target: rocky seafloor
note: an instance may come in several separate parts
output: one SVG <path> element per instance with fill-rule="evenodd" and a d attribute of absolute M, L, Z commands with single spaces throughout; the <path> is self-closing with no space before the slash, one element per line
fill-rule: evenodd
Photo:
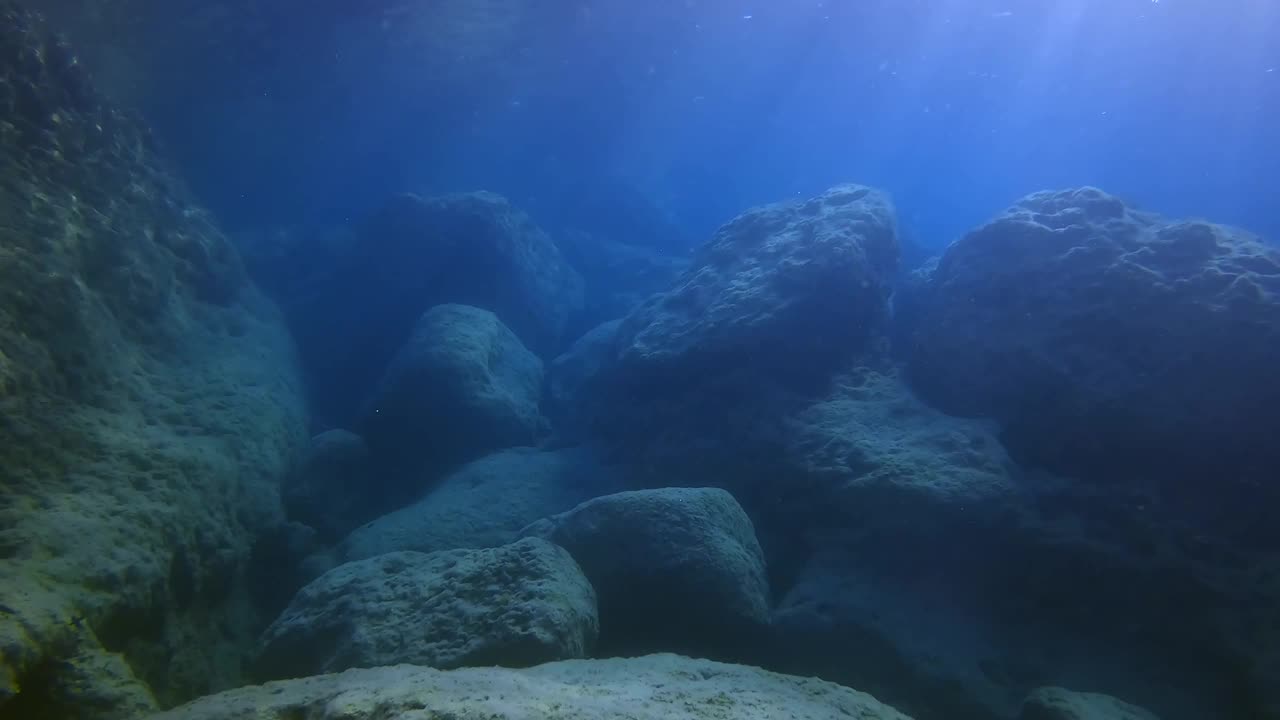
<path fill-rule="evenodd" d="M 229 239 L 185 189 L 141 123 L 101 97 L 73 52 L 35 16 L 0 3 L 0 719 L 265 718 L 916 718 L 920 720 L 1263 720 L 1280 716 L 1280 539 L 1273 519 L 1280 462 L 1280 252 L 1242 229 L 1147 214 L 1094 187 L 1032 193 L 919 268 L 904 267 L 893 201 L 875 188 L 843 184 L 811 199 L 751 209 L 726 223 L 691 256 L 674 256 L 665 238 L 554 237 L 505 199 L 490 193 L 395 197 L 350 226 L 316 233 L 270 230 Z"/>

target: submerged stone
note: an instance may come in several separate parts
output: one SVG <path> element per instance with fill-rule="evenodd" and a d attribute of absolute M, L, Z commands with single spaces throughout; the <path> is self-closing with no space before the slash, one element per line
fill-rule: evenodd
<path fill-rule="evenodd" d="M 764 558 L 750 519 L 729 493 L 717 488 L 667 488 L 618 493 L 590 500 L 566 512 L 532 524 L 524 534 L 543 537 L 568 549 L 599 593 L 603 645 L 612 651 L 676 650 L 733 657 L 749 648 L 769 619 L 770 596 Z"/>
<path fill-rule="evenodd" d="M 145 125 L 100 98 L 75 55 L 35 17 L 11 3 L 0 3 L 0 103 L 12 103 L 0 120 L 0 436 L 0 715 L 113 718 L 134 717 L 150 703 L 169 704 L 239 683 L 239 656 L 256 631 L 244 573 L 255 536 L 282 523 L 278 484 L 304 440 L 305 410 L 296 358 L 282 316 L 251 284 L 234 248 L 157 155 Z"/>
<path fill-rule="evenodd" d="M 1233 475 L 1243 483 L 1272 483 L 1266 469 L 1280 466 L 1280 452 L 1272 439 L 1280 423 L 1280 385 L 1274 369 L 1280 356 L 1280 251 L 1243 231 L 1202 221 L 1175 222 L 1137 211 L 1094 187 L 1032 194 L 950 246 L 940 258 L 915 309 L 910 365 L 912 382 L 928 400 L 949 413 L 993 417 L 1001 422 L 1011 451 L 1026 462 L 1070 474 L 1126 478 L 1139 468 L 1146 476 Z"/>
<path fill-rule="evenodd" d="M 598 630 L 595 592 L 565 550 L 538 539 L 526 539 L 493 549 L 444 551 L 435 553 L 397 552 L 342 565 L 306 585 L 264 634 L 254 667 L 262 678 L 285 678 L 404 663 L 444 668 L 478 665 L 527 666 L 560 659 L 583 657 L 593 650 Z"/>
<path fill-rule="evenodd" d="M 247 717 L 271 720 L 339 715 L 349 720 L 420 716 L 472 720 L 526 720 L 533 717 L 561 720 L 727 720 L 827 720 L 847 717 L 862 720 L 911 720 L 867 694 L 816 679 L 785 676 L 758 669 L 670 655 L 653 655 L 626 659 L 560 661 L 522 670 L 498 668 L 471 668 L 448 671 L 406 665 L 360 670 L 245 688 L 209 697 L 155 716 L 149 720 L 236 720 Z"/>
<path fill-rule="evenodd" d="M 422 316 L 409 340 L 394 357 L 364 409 L 358 426 L 383 472 L 417 472 L 446 469 L 497 449 L 533 444 L 546 429 L 539 411 L 543 371 L 542 364 L 492 312 L 463 305 L 450 304 L 433 307 Z"/>

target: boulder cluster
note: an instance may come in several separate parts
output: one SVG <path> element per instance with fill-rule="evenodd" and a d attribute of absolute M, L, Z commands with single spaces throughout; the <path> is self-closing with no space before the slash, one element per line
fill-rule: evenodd
<path fill-rule="evenodd" d="M 872 718 L 896 720 L 1126 720 L 1278 717 L 1280 698 L 1280 532 L 1272 521 L 1280 462 L 1280 252 L 1243 230 L 1146 214 L 1093 187 L 1032 194 L 917 268 L 904 267 L 894 207 L 886 193 L 861 185 L 838 185 L 813 198 L 746 210 L 688 255 L 685 239 L 550 234 L 504 198 L 490 193 L 394 197 L 351 227 L 224 236 L 164 166 L 141 124 L 98 98 L 73 55 L 30 14 L 0 3 L 0 205 L 0 718 L 369 718 Z"/>

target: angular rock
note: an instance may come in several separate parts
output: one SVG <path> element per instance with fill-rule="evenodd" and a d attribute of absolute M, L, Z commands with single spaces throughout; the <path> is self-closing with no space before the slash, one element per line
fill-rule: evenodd
<path fill-rule="evenodd" d="M 1101 694 L 1076 692 L 1056 687 L 1037 688 L 1024 703 L 1017 720 L 1160 720 L 1153 713 L 1110 696 Z"/>
<path fill-rule="evenodd" d="M 1118 199 L 1094 188 L 1035 193 L 947 248 L 934 271 L 918 319 L 911 356 L 911 378 L 926 398 L 950 413 L 998 418 L 1014 455 L 1060 472 L 1090 476 L 1174 475 L 1238 477 L 1239 484 L 1270 483 L 1268 468 L 1280 467 L 1280 448 L 1271 440 L 1280 424 L 1280 383 L 1274 370 L 1280 355 L 1280 251 L 1245 232 L 1200 221 L 1174 222 L 1132 210 Z"/>
<path fill-rule="evenodd" d="M 556 358 L 547 369 L 544 400 L 545 412 L 553 422 L 558 433 L 574 437 L 590 437 L 588 426 L 592 417 L 604 411 L 608 401 L 602 402 L 592 397 L 590 390 L 592 380 L 599 375 L 611 358 L 618 329 L 622 321 L 617 319 L 601 324 L 583 334 L 568 350 Z"/>
<path fill-rule="evenodd" d="M 226 692 L 153 716 L 150 720 L 238 720 L 249 716 L 263 720 L 288 720 L 300 716 L 328 717 L 339 712 L 347 720 L 370 720 L 393 717 L 447 717 L 456 720 L 521 720 L 553 717 L 559 720 L 746 720 L 826 720 L 843 717 L 865 720 L 911 720 L 869 695 L 815 679 L 790 677 L 756 669 L 670 655 L 656 655 L 634 658 L 599 660 L 568 660 L 526 669 L 474 668 L 444 671 L 407 665 L 347 671 L 341 674 L 278 682 Z"/>
<path fill-rule="evenodd" d="M 285 470 L 305 441 L 305 412 L 296 358 L 282 317 L 251 284 L 232 246 L 157 155 L 145 125 L 112 107 L 97 93 L 75 54 L 33 16 L 6 2 L 0 5 L 0 326 L 0 700 L 0 713 L 55 709 L 65 717 L 123 718 L 154 702 L 165 705 L 239 683 L 239 654 L 251 644 L 255 623 L 244 573 L 256 534 L 283 522 L 278 492 Z"/>
<path fill-rule="evenodd" d="M 381 517 L 352 532 L 336 551 L 341 561 L 359 560 L 394 551 L 408 550 L 424 552 L 462 548 L 494 547 L 515 541 L 524 527 L 542 518 L 565 511 L 596 496 L 620 491 L 624 482 L 618 467 L 605 465 L 590 449 L 540 450 L 526 447 L 506 449 L 467 464 L 447 476 L 418 502 Z"/>
<path fill-rule="evenodd" d="M 689 267 L 667 291 L 654 296 L 626 317 L 617 334 L 615 373 L 621 383 L 654 383 L 666 393 L 731 369 L 745 368 L 765 375 L 802 382 L 817 369 L 833 367 L 867 346 L 885 318 L 889 290 L 898 257 L 894 209 L 885 195 L 868 187 L 845 185 L 805 202 L 772 205 L 750 210 L 719 229 L 710 242 L 698 250 Z"/>
<path fill-rule="evenodd" d="M 365 398 L 424 312 L 435 305 L 454 303 L 474 306 L 494 313 L 533 353 L 551 358 L 562 349 L 567 323 L 582 305 L 582 281 L 554 243 L 527 216 L 493 193 L 472 193 L 425 199 L 410 195 L 397 196 L 354 230 L 354 240 L 340 238 L 324 249 L 334 266 L 310 269 L 319 281 L 278 296 L 288 315 L 314 390 L 316 412 L 330 425 L 349 426 Z"/>
<path fill-rule="evenodd" d="M 533 523 L 524 534 L 547 538 L 570 551 L 599 593 L 603 648 L 630 651 L 655 648 L 733 655 L 748 647 L 768 621 L 770 596 L 764 558 L 749 518 L 727 491 L 711 488 L 668 488 L 653 490 L 623 492 L 590 500 L 567 512 Z"/>
<path fill-rule="evenodd" d="M 377 507 L 375 493 L 371 491 L 373 469 L 367 445 L 361 437 L 347 430 L 329 430 L 312 438 L 301 464 L 289 477 L 284 488 L 283 497 L 288 518 L 312 527 L 331 543 L 339 540 L 356 527 L 368 520 Z"/>
<path fill-rule="evenodd" d="M 570 434 L 585 434 L 659 475 L 673 467 L 728 462 L 759 469 L 774 463 L 781 450 L 782 419 L 825 391 L 832 376 L 866 355 L 879 353 L 898 249 L 893 208 L 884 194 L 863 186 L 839 186 L 811 200 L 752 209 L 722 227 L 669 289 L 649 299 L 611 331 L 602 327 L 564 357 L 553 379 L 558 414 Z M 732 477 L 734 470 L 714 476 Z"/>
<path fill-rule="evenodd" d="M 506 447 L 533 444 L 546 428 L 539 411 L 543 365 L 493 313 L 469 306 L 450 304 L 433 307 L 422 316 L 407 344 L 395 356 L 362 413 L 359 428 L 380 467 L 397 470 L 444 469 Z"/>
<path fill-rule="evenodd" d="M 256 660 L 257 673 L 264 678 L 284 678 L 403 663 L 448 668 L 476 665 L 528 666 L 555 660 L 582 657 L 592 652 L 597 633 L 596 599 L 592 587 L 567 552 L 549 543 L 531 538 L 498 548 L 430 553 L 397 552 L 339 566 L 303 588 L 282 615 L 265 631 Z"/>

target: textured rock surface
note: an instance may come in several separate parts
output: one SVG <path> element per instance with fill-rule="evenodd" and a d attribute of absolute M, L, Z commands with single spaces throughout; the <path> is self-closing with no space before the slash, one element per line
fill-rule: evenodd
<path fill-rule="evenodd" d="M 492 547 L 514 541 L 524 527 L 537 520 L 568 510 L 594 497 L 623 489 L 620 468 L 604 465 L 592 451 L 581 449 L 542 450 L 525 447 L 503 450 L 470 463 L 452 472 L 417 503 L 383 516 L 351 533 L 335 552 L 339 561 L 352 561 L 400 550 L 427 552 L 450 549 Z"/>
<path fill-rule="evenodd" d="M 318 281 L 278 296 L 287 313 L 314 387 L 316 410 L 326 422 L 345 427 L 424 312 L 441 303 L 465 304 L 491 311 L 534 353 L 551 357 L 561 350 L 568 321 L 582 305 L 582 280 L 549 237 L 503 198 L 489 192 L 423 199 L 411 195 L 397 196 L 355 229 L 345 241 L 340 234 L 324 249 L 335 265 L 311 270 Z"/>
<path fill-rule="evenodd" d="M 1273 369 L 1280 358 L 1280 252 L 1242 231 L 1202 222 L 1172 222 L 1131 210 L 1118 199 L 1092 188 L 1034 194 L 950 246 L 937 264 L 918 321 L 911 363 L 913 380 L 930 401 L 951 413 L 991 416 L 1004 422 L 1010 450 L 1016 455 L 1064 471 L 1093 475 L 1167 472 L 1237 476 L 1242 482 L 1271 482 L 1280 457 L 1272 438 L 1280 425 L 1280 383 Z"/>
<path fill-rule="evenodd" d="M 624 319 L 617 336 L 616 365 L 620 382 L 652 381 L 678 386 L 735 368 L 748 368 L 775 376 L 807 375 L 815 368 L 841 362 L 868 343 L 884 318 L 890 283 L 898 257 L 894 211 L 886 195 L 863 186 L 840 186 L 806 202 L 772 205 L 750 210 L 719 229 L 711 241 L 699 249 L 688 268 L 669 289 L 649 299 Z"/>
<path fill-rule="evenodd" d="M 150 720 L 236 720 L 249 717 L 264 720 L 289 720 L 301 715 L 319 720 L 370 720 L 393 717 L 447 717 L 456 720 L 523 720 L 542 717 L 551 720 L 767 720 L 828 720 L 839 716 L 867 720 L 911 720 L 864 693 L 819 680 L 791 677 L 756 669 L 670 655 L 653 655 L 626 659 L 562 661 L 527 669 L 473 668 L 445 671 L 404 665 L 280 682 L 227 692 L 154 716 Z"/>
<path fill-rule="evenodd" d="M 725 225 L 694 255 L 690 267 L 664 292 L 650 298 L 612 329 L 602 325 L 559 360 L 550 381 L 557 414 L 569 434 L 584 433 L 645 466 L 689 466 L 731 459 L 749 468 L 775 462 L 781 450 L 782 419 L 825 391 L 832 376 L 865 354 L 877 352 L 888 313 L 887 300 L 898 252 L 893 209 L 885 195 L 866 187 L 845 185 L 807 201 L 754 208 Z"/>
<path fill-rule="evenodd" d="M 710 488 L 668 488 L 653 490 L 623 492 L 590 500 L 567 512 L 536 522 L 525 533 L 546 538 L 569 550 L 599 593 L 603 648 L 632 650 L 660 648 L 735 655 L 768 621 L 770 596 L 763 555 L 749 518 L 727 491 Z"/>
<path fill-rule="evenodd" d="M 543 365 L 493 313 L 465 305 L 448 304 L 434 307 L 423 315 L 406 345 L 395 356 L 362 414 L 359 427 L 380 467 L 397 469 L 446 468 L 501 448 L 533 444 L 546 427 L 537 407 L 541 396 Z"/>
<path fill-rule="evenodd" d="M 397 552 L 339 566 L 304 587 L 285 611 L 264 633 L 256 664 L 260 677 L 289 678 L 359 667 L 373 667 L 406 663 L 444 668 L 478 665 L 525 666 L 590 654 L 598 631 L 595 592 L 566 550 L 537 539 L 529 538 L 498 548 L 431 553 Z"/>
<path fill-rule="evenodd" d="M 1159 720 L 1156 715 L 1107 695 L 1077 692 L 1055 687 L 1039 688 L 1027 698 L 1017 720 Z"/>
<path fill-rule="evenodd" d="M 1008 460 L 989 423 L 949 417 L 921 403 L 893 376 L 863 371 L 842 376 L 829 397 L 788 417 L 787 468 L 755 477 L 763 498 L 754 515 L 765 542 L 772 541 L 771 570 L 782 577 L 773 624 L 773 668 L 822 677 L 865 689 L 917 717 L 978 718 L 1014 715 L 1022 698 L 1037 684 L 1068 683 L 1128 697 L 1170 718 L 1200 719 L 1221 711 L 1239 717 L 1262 717 L 1271 680 L 1263 665 L 1275 614 L 1261 597 L 1274 597 L 1275 556 L 1194 534 L 1133 487 L 1091 485 L 1018 470 Z"/>
<path fill-rule="evenodd" d="M 290 475 L 285 484 L 283 496 L 288 518 L 313 528 L 331 542 L 339 540 L 354 528 L 367 521 L 377 507 L 370 488 L 372 468 L 368 447 L 361 437 L 345 430 L 330 430 L 313 437 L 300 464 Z"/>
<path fill-rule="evenodd" d="M 157 159 L 145 128 L 101 101 L 73 54 L 29 15 L 0 3 L 0 307 L 0 582 L 0 712 L 23 717 L 60 716 L 122 717 L 154 701 L 173 702 L 237 683 L 240 655 L 256 623 L 242 576 L 254 533 L 281 522 L 277 483 L 303 439 L 304 412 L 293 351 L 279 314 L 251 286 L 233 248 Z"/>

